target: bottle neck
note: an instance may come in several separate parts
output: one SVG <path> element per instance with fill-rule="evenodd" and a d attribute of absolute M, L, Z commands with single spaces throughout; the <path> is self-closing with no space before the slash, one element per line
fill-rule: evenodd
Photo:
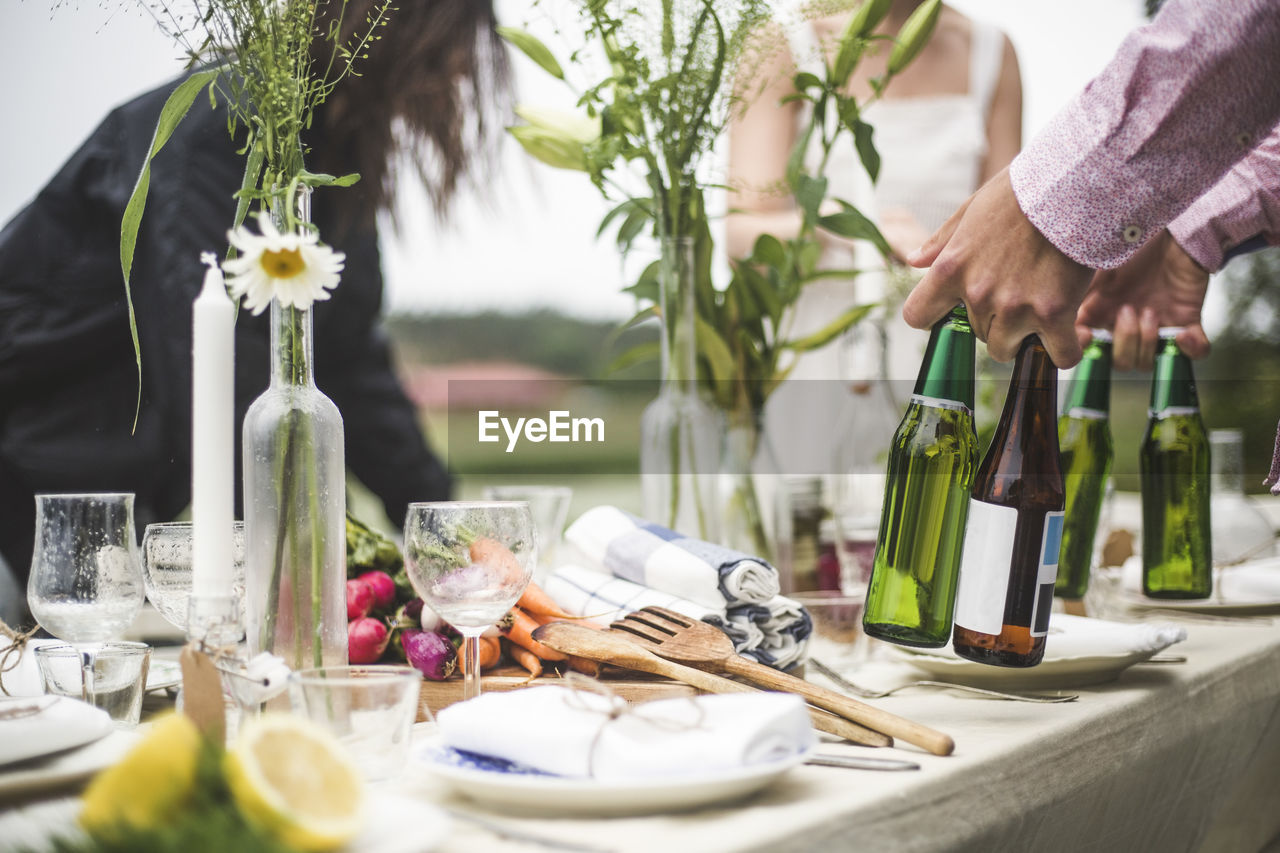
<path fill-rule="evenodd" d="M 663 320 L 663 331 L 661 351 L 661 368 L 664 379 L 693 382 L 697 377 L 696 311 L 695 293 L 696 275 L 694 239 L 682 237 L 664 237 L 661 242 L 660 277 L 660 309 Z"/>
<path fill-rule="evenodd" d="M 993 474 L 999 479 L 1036 481 L 1041 487 L 1030 491 L 1046 491 L 1061 496 L 1062 488 L 1057 430 L 1057 371 L 1037 335 L 1025 339 L 1017 355 L 1006 400 L 989 449 L 978 473 L 978 483 L 986 482 Z"/>
<path fill-rule="evenodd" d="M 970 410 L 974 409 L 975 340 L 964 306 L 957 306 L 941 321 L 933 327 L 914 390 L 915 395 L 961 404 Z"/>
<path fill-rule="evenodd" d="M 1082 360 L 1075 373 L 1063 413 L 1105 418 L 1109 412 L 1112 359 L 1112 342 L 1095 340 L 1086 347 Z"/>
<path fill-rule="evenodd" d="M 1182 353 L 1173 338 L 1161 339 L 1156 358 L 1150 400 L 1150 412 L 1153 417 L 1167 413 L 1187 413 L 1199 410 L 1198 398 L 1190 359 Z"/>
<path fill-rule="evenodd" d="M 274 298 L 270 307 L 272 368 L 271 383 L 272 387 L 285 386 L 314 387 L 312 342 L 313 336 L 313 323 L 311 310 L 283 306 Z"/>

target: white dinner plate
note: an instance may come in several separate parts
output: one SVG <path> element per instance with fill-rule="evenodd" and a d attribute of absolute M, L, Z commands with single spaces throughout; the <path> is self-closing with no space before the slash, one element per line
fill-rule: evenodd
<path fill-rule="evenodd" d="M 176 661 L 166 660 L 157 660 L 153 657 L 150 662 L 145 691 L 149 692 L 177 687 L 182 681 L 181 665 Z"/>
<path fill-rule="evenodd" d="M 1023 668 L 1001 667 L 978 663 L 952 655 L 944 656 L 919 652 L 895 646 L 892 650 L 902 659 L 936 679 L 999 690 L 1044 690 L 1080 687 L 1113 681 L 1128 667 L 1152 657 L 1157 651 L 1132 652 L 1126 654 L 1071 657 L 1054 657 L 1046 650 L 1046 656 L 1038 666 Z"/>
<path fill-rule="evenodd" d="M 78 748 L 62 751 L 50 756 L 28 760 L 0 768 L 0 802 L 18 798 L 27 798 L 63 788 L 87 779 L 100 770 L 120 760 L 139 738 L 138 731 L 112 730 L 108 735 Z"/>
<path fill-rule="evenodd" d="M 777 761 L 713 773 L 621 781 L 604 781 L 551 775 L 500 760 L 459 752 L 444 745 L 439 738 L 433 738 L 414 749 L 413 758 L 427 772 L 461 796 L 490 805 L 564 814 L 636 814 L 687 810 L 741 798 L 762 789 L 805 760 L 808 750 Z"/>
<path fill-rule="evenodd" d="M 65 696 L 41 696 L 0 699 L 0 768 L 65 751 L 103 738 L 113 730 L 113 724 L 107 712 L 81 701 Z"/>
<path fill-rule="evenodd" d="M 1280 599 L 1244 600 L 1221 600 L 1214 598 L 1195 600 L 1165 599 L 1153 599 L 1132 591 L 1126 591 L 1124 595 L 1125 605 L 1138 610 L 1164 610 L 1227 616 L 1280 615 Z"/>

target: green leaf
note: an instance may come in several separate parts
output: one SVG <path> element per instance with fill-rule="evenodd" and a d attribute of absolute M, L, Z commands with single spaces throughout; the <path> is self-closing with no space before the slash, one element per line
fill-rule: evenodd
<path fill-rule="evenodd" d="M 795 189 L 796 202 L 810 221 L 819 221 L 819 209 L 825 197 L 828 183 L 826 178 L 815 178 L 806 174 L 799 174 Z"/>
<path fill-rule="evenodd" d="M 900 31 L 888 61 L 887 74 L 891 76 L 901 72 L 921 51 L 932 35 L 942 8 L 941 0 L 925 0 L 909 17 Z"/>
<path fill-rule="evenodd" d="M 360 180 L 360 176 L 357 172 L 337 177 L 322 173 L 314 173 L 304 170 L 299 175 L 299 182 L 307 186 L 316 187 L 332 186 L 343 187 L 352 186 Z"/>
<path fill-rule="evenodd" d="M 880 167 L 880 157 L 873 143 L 873 126 L 859 119 L 854 122 L 853 127 L 856 149 L 863 165 L 873 183 L 877 180 Z"/>
<path fill-rule="evenodd" d="M 524 30 L 512 27 L 499 26 L 495 29 L 499 36 L 520 50 L 540 67 L 557 79 L 564 80 L 564 72 L 552 53 L 541 41 L 531 34 Z"/>
<path fill-rule="evenodd" d="M 796 142 L 789 156 L 785 174 L 788 185 L 794 187 L 803 173 L 804 160 L 815 128 L 814 122 L 809 122 L 800 138 Z"/>
<path fill-rule="evenodd" d="M 604 375 L 611 375 L 636 365 L 658 360 L 660 353 L 660 341 L 647 341 L 636 345 L 625 351 L 615 358 L 605 367 Z"/>
<path fill-rule="evenodd" d="M 874 308 L 876 304 L 857 305 L 849 309 L 830 323 L 815 332 L 800 339 L 789 341 L 783 344 L 784 348 L 799 352 L 810 351 L 825 346 L 845 331 L 862 320 Z"/>
<path fill-rule="evenodd" d="M 138 394 L 135 410 L 134 429 L 140 412 L 142 385 L 142 371 L 140 346 L 131 291 L 130 278 L 136 243 L 149 186 L 151 161 L 166 144 L 189 109 L 199 91 L 215 79 L 220 69 L 214 68 L 194 73 L 175 88 L 162 107 L 153 136 L 150 148 L 123 214 L 121 225 L 120 257 L 123 275 L 130 328 L 138 377 Z"/>
<path fill-rule="evenodd" d="M 754 244 L 752 254 L 752 260 L 758 263 L 767 264 L 777 269 L 782 269 L 786 264 L 786 252 L 780 241 L 772 235 L 767 233 L 759 236 Z"/>
<path fill-rule="evenodd" d="M 796 90 L 803 92 L 810 88 L 814 88 L 823 89 L 823 84 L 820 78 L 809 72 L 800 72 L 793 77 L 793 85 Z"/>
<path fill-rule="evenodd" d="M 755 300 L 760 304 L 772 322 L 776 325 L 781 317 L 784 307 L 771 281 L 749 264 L 739 264 L 735 271 L 743 282 L 745 286 L 749 287 Z"/>
<path fill-rule="evenodd" d="M 635 284 L 621 290 L 625 293 L 630 293 L 638 299 L 650 301 L 656 305 L 660 301 L 659 261 L 653 261 L 644 269 Z"/>
<path fill-rule="evenodd" d="M 650 217 L 647 210 L 637 205 L 633 207 L 619 229 L 616 239 L 619 249 L 625 254 L 630 248 L 632 243 L 650 221 Z"/>
<path fill-rule="evenodd" d="M 701 316 L 695 316 L 696 338 L 699 351 L 710 366 L 712 379 L 717 383 L 732 381 L 735 376 L 735 362 L 731 351 L 723 338 L 716 329 Z"/>
<path fill-rule="evenodd" d="M 556 168 L 580 171 L 588 171 L 585 148 L 581 143 L 542 127 L 531 125 L 520 125 L 507 128 L 508 132 L 517 140 L 527 153 L 544 163 Z"/>
<path fill-rule="evenodd" d="M 844 210 L 840 213 L 822 217 L 818 221 L 819 226 L 835 234 L 852 239 L 864 239 L 872 242 L 885 255 L 891 254 L 891 250 L 886 241 L 874 224 L 858 210 L 850 205 L 843 204 Z"/>

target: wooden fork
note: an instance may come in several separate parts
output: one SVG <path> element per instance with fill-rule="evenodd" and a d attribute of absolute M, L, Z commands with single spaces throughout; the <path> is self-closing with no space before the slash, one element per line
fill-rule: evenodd
<path fill-rule="evenodd" d="M 708 672 L 737 676 L 768 689 L 797 693 L 813 704 L 877 731 L 895 737 L 938 755 L 950 755 L 954 749 L 954 741 L 950 736 L 918 723 L 779 671 L 737 654 L 729 637 L 714 626 L 661 607 L 645 607 L 610 625 L 612 630 L 623 632 L 655 654 L 665 659 Z"/>

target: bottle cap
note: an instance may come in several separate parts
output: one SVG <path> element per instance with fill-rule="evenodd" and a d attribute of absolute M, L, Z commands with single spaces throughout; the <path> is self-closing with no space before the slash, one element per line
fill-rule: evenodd
<path fill-rule="evenodd" d="M 1158 337 L 1161 339 L 1168 339 L 1175 338 L 1184 331 L 1186 327 L 1176 326 L 1167 326 L 1158 328 Z"/>
<path fill-rule="evenodd" d="M 1093 340 L 1104 343 L 1111 343 L 1113 340 L 1113 335 L 1110 330 L 1099 328 L 1091 328 L 1090 330 Z"/>

